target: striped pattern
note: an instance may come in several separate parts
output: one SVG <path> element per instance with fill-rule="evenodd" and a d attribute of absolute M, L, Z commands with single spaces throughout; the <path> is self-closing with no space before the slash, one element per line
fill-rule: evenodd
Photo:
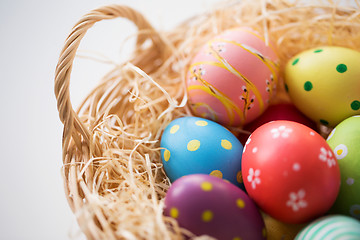
<path fill-rule="evenodd" d="M 259 40 L 256 44 L 248 40 L 240 43 L 234 36 L 223 34 L 207 42 L 203 50 L 208 55 L 195 60 L 189 68 L 188 83 L 187 90 L 189 94 L 189 100 L 192 109 L 196 115 L 218 121 L 227 125 L 242 125 L 246 123 L 247 119 L 252 119 L 263 112 L 267 106 L 278 81 L 279 64 L 277 58 L 273 59 L 276 54 L 259 48 L 259 42 L 263 43 L 265 48 L 273 49 L 272 46 L 268 46 L 263 38 L 256 34 L 244 29 L 236 29 L 234 34 L 244 34 L 247 36 L 252 35 L 250 38 Z M 262 73 L 269 72 L 269 76 L 265 78 L 263 83 L 254 77 L 257 73 L 241 70 L 234 59 L 225 53 L 228 51 L 233 51 L 238 53 L 239 57 L 244 56 L 252 59 L 249 55 L 258 60 L 254 60 L 257 64 L 249 66 Z M 210 68 L 212 72 L 216 68 L 220 72 L 226 72 L 226 78 L 231 84 L 225 83 L 221 87 L 218 83 L 216 88 L 213 83 L 220 80 L 215 80 L 207 73 Z M 246 89 L 239 89 L 239 95 L 235 96 L 233 92 L 228 90 L 236 88 L 241 85 Z M 198 97 L 195 101 L 192 96 L 202 96 L 203 98 Z M 239 79 L 238 83 L 234 84 L 234 79 Z M 255 83 L 252 79 L 256 79 Z M 240 65 L 245 67 L 245 64 Z"/>
<path fill-rule="evenodd" d="M 273 73 L 275 84 L 277 83 L 277 78 L 278 64 L 274 62 L 268 57 L 264 56 L 257 50 L 245 45 L 232 41 L 224 39 L 215 39 L 208 42 L 208 49 L 219 62 L 203 61 L 194 63 L 190 67 L 190 69 L 194 69 L 194 67 L 204 65 L 211 65 L 225 69 L 233 74 L 238 77 L 246 83 L 246 88 L 251 90 L 255 94 L 256 98 L 259 102 L 260 108 L 260 112 L 264 112 L 264 105 L 262 97 L 259 91 L 255 85 L 248 79 L 227 62 L 217 51 L 212 48 L 213 42 L 222 42 L 235 45 L 239 47 L 253 55 L 261 60 L 269 69 Z M 240 110 L 236 104 L 232 102 L 230 98 L 223 93 L 207 82 L 198 74 L 196 74 L 197 79 L 205 86 L 195 86 L 193 85 L 188 87 L 188 91 L 195 89 L 202 90 L 215 97 L 222 102 L 226 109 L 231 125 L 234 120 L 234 116 L 232 110 L 236 112 L 240 118 L 242 123 L 244 122 L 246 117 L 246 113 L 248 105 L 245 105 L 243 110 Z M 246 99 L 248 104 L 250 104 L 250 100 L 247 94 Z M 271 95 L 273 90 L 271 86 L 270 91 Z M 214 112 L 211 108 L 212 112 Z"/>
<path fill-rule="evenodd" d="M 334 216 L 329 216 L 321 218 L 312 223 L 305 228 L 296 236 L 295 240 L 353 240 L 360 239 L 360 221 L 350 217 L 339 215 L 332 215 Z"/>

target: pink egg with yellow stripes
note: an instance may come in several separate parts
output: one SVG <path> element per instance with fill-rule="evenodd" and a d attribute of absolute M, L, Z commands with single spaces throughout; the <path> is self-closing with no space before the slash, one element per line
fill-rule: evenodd
<path fill-rule="evenodd" d="M 274 45 L 259 33 L 249 28 L 237 28 L 228 30 L 208 41 L 194 57 L 189 68 L 186 81 L 190 107 L 194 115 L 201 117 L 210 119 L 226 126 L 240 126 L 250 122 L 260 115 L 267 107 L 271 98 L 274 94 L 278 78 L 279 61 L 275 49 Z"/>

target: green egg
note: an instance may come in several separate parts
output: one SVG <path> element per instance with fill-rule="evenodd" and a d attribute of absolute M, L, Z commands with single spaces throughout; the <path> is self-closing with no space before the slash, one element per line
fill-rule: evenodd
<path fill-rule="evenodd" d="M 297 234 L 294 240 L 333 240 L 338 239 L 336 240 L 346 239 L 353 240 L 360 239 L 360 221 L 350 217 L 342 215 L 328 215 L 330 216 L 325 216 L 315 220 Z"/>
<path fill-rule="evenodd" d="M 344 214 L 355 218 L 360 219 L 360 114 L 355 116 L 351 117 L 344 120 L 335 127 L 327 139 L 328 144 L 333 150 L 338 161 L 341 174 L 341 187 L 336 201 L 331 210 L 332 213 Z"/>

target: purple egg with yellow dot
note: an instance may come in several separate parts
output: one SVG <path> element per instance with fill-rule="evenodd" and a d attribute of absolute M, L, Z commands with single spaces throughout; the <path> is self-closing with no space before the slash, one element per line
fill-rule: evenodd
<path fill-rule="evenodd" d="M 175 181 L 169 189 L 165 198 L 165 204 L 164 215 L 169 216 L 177 220 L 180 226 L 188 230 L 197 236 L 202 235 L 208 235 L 215 238 L 225 240 L 244 240 L 249 239 L 253 240 L 262 239 L 266 239 L 266 231 L 263 219 L 255 204 L 243 190 L 225 180 L 213 176 L 202 174 L 191 174 L 183 177 Z"/>
<path fill-rule="evenodd" d="M 227 129 L 221 125 L 217 123 L 207 119 L 196 117 L 183 117 L 174 120 L 167 126 L 162 135 L 161 140 L 161 156 L 165 171 L 171 182 L 185 175 L 201 173 L 210 175 L 225 179 L 238 186 L 244 189 L 242 182 L 241 169 L 241 160 L 243 147 L 239 140 Z"/>

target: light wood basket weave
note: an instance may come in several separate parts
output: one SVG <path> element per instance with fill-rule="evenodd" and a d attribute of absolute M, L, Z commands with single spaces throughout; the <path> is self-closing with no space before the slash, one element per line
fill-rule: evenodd
<path fill-rule="evenodd" d="M 253 27 L 275 42 L 281 62 L 280 77 L 284 63 L 297 53 L 308 48 L 323 45 L 338 45 L 360 50 L 360 20 L 359 1 L 354 1 L 355 7 L 340 6 L 331 1 L 320 1 L 305 5 L 300 2 L 291 3 L 284 0 L 227 1 L 217 8 L 195 17 L 181 24 L 172 32 L 160 32 L 155 30 L 140 12 L 126 6 L 112 5 L 98 8 L 83 16 L 75 25 L 66 40 L 60 55 L 55 74 L 55 93 L 60 119 L 64 125 L 62 145 L 63 153 L 63 175 L 66 197 L 83 233 L 90 239 L 182 239 L 184 235 L 200 239 L 178 226 L 176 221 L 162 215 L 163 199 L 170 184 L 162 168 L 160 157 L 159 141 L 162 131 L 170 121 L 180 116 L 192 115 L 186 105 L 187 98 L 184 83 L 187 69 L 193 55 L 207 40 L 226 29 L 239 26 Z M 134 23 L 138 29 L 136 44 L 132 57 L 126 63 L 118 65 L 101 80 L 99 84 L 86 98 L 76 112 L 70 100 L 70 78 L 74 59 L 80 43 L 87 31 L 98 21 L 123 17 Z M 279 93 L 274 101 L 290 101 L 279 84 Z M 242 130 L 233 128 L 234 133 Z"/>

